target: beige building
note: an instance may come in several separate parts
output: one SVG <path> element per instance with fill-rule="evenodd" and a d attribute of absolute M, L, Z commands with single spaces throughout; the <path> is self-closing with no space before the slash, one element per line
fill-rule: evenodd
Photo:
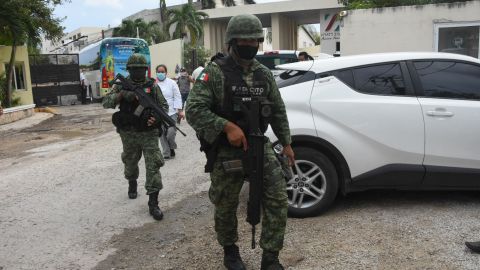
<path fill-rule="evenodd" d="M 25 117 L 30 116 L 34 113 L 33 109 L 34 109 L 32 89 L 30 74 L 28 51 L 27 46 L 20 46 L 16 48 L 15 67 L 13 73 L 12 90 L 13 88 L 12 98 L 18 98 L 20 106 L 4 109 L 4 115 L 0 116 L 0 124 L 12 122 Z M 0 45 L 0 74 L 5 73 L 10 61 L 12 47 Z"/>
<path fill-rule="evenodd" d="M 266 3 L 251 5 L 243 5 L 231 7 L 220 7 L 204 10 L 209 16 L 204 25 L 204 46 L 214 52 L 226 50 L 224 44 L 226 27 L 230 18 L 236 15 L 248 13 L 256 15 L 261 21 L 263 26 L 267 28 L 271 28 L 272 36 L 272 41 L 271 45 L 273 50 L 293 50 L 298 49 L 298 27 L 307 24 L 316 24 L 321 23 L 321 18 L 327 17 L 324 14 L 332 14 L 328 16 L 331 18 L 343 9 L 343 5 L 339 4 L 337 0 L 297 0 L 293 1 L 285 1 Z M 333 54 L 336 48 L 335 39 L 325 40 L 321 47 L 323 53 Z M 337 23 L 334 19 L 333 23 Z M 327 44 L 332 43 L 332 45 Z"/>
<path fill-rule="evenodd" d="M 342 55 L 347 55 L 367 53 L 407 51 L 419 51 L 448 52 L 464 54 L 479 58 L 480 52 L 479 40 L 480 26 L 480 1 L 470 1 L 461 3 L 437 4 L 418 6 L 407 6 L 390 8 L 355 10 L 347 12 L 341 19 L 341 49 Z"/>

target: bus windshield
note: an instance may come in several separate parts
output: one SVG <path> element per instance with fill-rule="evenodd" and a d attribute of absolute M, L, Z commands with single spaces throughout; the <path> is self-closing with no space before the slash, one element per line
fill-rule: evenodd
<path fill-rule="evenodd" d="M 113 38 L 108 38 L 88 46 L 81 50 L 79 54 L 79 64 L 86 78 L 87 86 L 91 88 L 95 98 L 102 98 L 108 92 L 109 86 L 109 82 L 113 80 L 117 74 L 121 73 L 124 77 L 129 75 L 125 67 L 129 57 L 134 53 L 142 54 L 146 58 L 148 67 L 150 67 L 150 54 L 148 44 L 142 39 L 122 37 L 117 37 Z M 150 68 L 148 68 L 148 75 L 150 78 Z"/>
<path fill-rule="evenodd" d="M 108 82 L 114 79 L 115 76 L 119 73 L 125 76 L 128 76 L 126 65 L 128 58 L 134 53 L 140 53 L 146 57 L 148 65 L 150 65 L 150 55 L 148 45 L 144 40 L 131 38 L 111 38 L 109 39 L 104 39 L 100 47 L 101 66 L 102 80 L 102 87 L 108 87 Z"/>

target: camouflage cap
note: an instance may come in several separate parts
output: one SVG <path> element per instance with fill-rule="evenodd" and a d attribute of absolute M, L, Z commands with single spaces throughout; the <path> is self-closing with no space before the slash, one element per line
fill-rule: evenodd
<path fill-rule="evenodd" d="M 127 69 L 133 67 L 141 67 L 148 68 L 148 66 L 146 58 L 142 54 L 134 53 L 128 58 L 127 65 Z"/>
<path fill-rule="evenodd" d="M 226 38 L 225 43 L 230 43 L 233 39 L 238 38 L 249 39 L 251 38 L 259 40 L 261 42 L 263 42 L 264 37 L 262 24 L 259 19 L 255 15 L 249 14 L 241 14 L 231 18 L 227 26 L 226 33 Z"/>

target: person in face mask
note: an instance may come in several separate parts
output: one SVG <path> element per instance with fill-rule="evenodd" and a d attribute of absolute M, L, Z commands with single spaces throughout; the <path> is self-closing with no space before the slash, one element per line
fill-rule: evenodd
<path fill-rule="evenodd" d="M 245 269 L 238 247 L 235 243 L 238 239 L 236 214 L 239 201 L 239 194 L 246 176 L 241 172 L 228 173 L 223 167 L 223 162 L 242 158 L 250 145 L 246 136 L 248 120 L 244 115 L 234 112 L 234 97 L 257 96 L 264 97 L 271 103 L 272 115 L 271 119 L 262 119 L 262 121 L 268 121 L 283 147 L 283 153 L 288 157 L 290 166 L 294 164 L 294 154 L 292 148 L 289 126 L 284 104 L 277 86 L 270 70 L 261 64 L 254 58 L 263 39 L 263 30 L 260 20 L 254 15 L 244 14 L 235 16 L 227 24 L 226 39 L 229 55 L 225 57 L 215 57 L 197 78 L 186 102 L 187 121 L 195 130 L 207 157 L 206 172 L 210 172 L 211 184 L 208 195 L 215 208 L 214 212 L 215 228 L 218 242 L 224 248 L 224 257 L 223 264 L 229 269 Z M 270 142 L 265 141 L 262 205 L 263 214 L 260 246 L 263 250 L 261 268 L 273 270 L 284 269 L 279 260 L 278 255 L 283 246 L 288 204 L 285 179 Z M 214 148 L 217 155 L 211 154 Z"/>
<path fill-rule="evenodd" d="M 167 77 L 167 68 L 164 64 L 159 64 L 156 69 L 157 79 L 157 84 L 160 88 L 168 104 L 168 113 L 171 118 L 175 121 L 184 118 L 182 99 L 177 83 L 173 80 Z M 175 139 L 176 135 L 176 131 L 175 127 L 170 127 L 164 132 L 160 138 L 161 145 L 164 158 L 168 160 L 174 158 L 176 154 L 175 149 L 177 149 L 177 145 Z"/>
<path fill-rule="evenodd" d="M 159 130 L 154 125 L 156 120 L 153 116 L 143 118 L 138 116 L 139 103 L 135 94 L 131 89 L 123 89 L 121 85 L 114 84 L 102 101 L 104 108 L 116 108 L 119 104 L 120 110 L 113 115 L 112 120 L 116 127 L 121 139 L 123 147 L 121 158 L 124 165 L 124 174 L 129 183 L 128 196 L 131 200 L 137 198 L 137 181 L 139 174 L 138 162 L 143 154 L 145 160 L 146 174 L 145 188 L 149 197 L 148 205 L 150 214 L 156 220 L 162 220 L 163 214 L 158 205 L 158 195 L 163 186 L 160 171 L 160 167 L 164 165 L 164 161 L 159 148 L 158 139 Z M 159 87 L 155 84 L 155 80 L 147 77 L 147 71 L 149 66 L 145 57 L 140 54 L 134 54 L 127 60 L 127 68 L 129 75 L 126 79 L 136 85 L 141 85 L 145 92 L 162 107 L 166 112 L 168 105 Z"/>

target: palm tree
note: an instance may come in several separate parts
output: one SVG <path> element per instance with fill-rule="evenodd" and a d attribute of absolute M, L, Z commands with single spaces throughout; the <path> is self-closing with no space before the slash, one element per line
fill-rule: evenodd
<path fill-rule="evenodd" d="M 126 37 L 136 37 L 136 28 L 137 26 L 135 22 L 131 20 L 123 20 L 120 26 L 113 29 L 113 37 L 117 37 L 121 36 Z"/>
<path fill-rule="evenodd" d="M 161 0 L 159 1 L 160 11 L 160 20 L 162 23 L 163 26 L 166 22 L 167 18 L 167 8 L 165 0 Z"/>
<path fill-rule="evenodd" d="M 131 20 L 123 20 L 121 26 L 114 28 L 113 32 L 113 36 L 116 37 L 122 36 L 125 37 L 137 37 L 137 29 L 138 31 L 138 36 L 146 40 L 150 45 L 153 44 L 169 40 L 169 35 L 162 29 L 157 21 L 146 22 L 140 18 L 133 21 Z"/>
<path fill-rule="evenodd" d="M 187 4 L 178 9 L 172 9 L 167 12 L 169 19 L 165 29 L 170 29 L 170 26 L 175 25 L 175 28 L 173 36 L 175 38 L 182 38 L 186 36 L 188 31 L 190 35 L 192 45 L 195 45 L 197 40 L 203 35 L 203 25 L 202 20 L 208 17 L 206 13 L 201 11 L 197 11 L 192 4 Z"/>
<path fill-rule="evenodd" d="M 12 46 L 10 61 L 7 70 L 7 90 L 5 94 L 7 108 L 11 105 L 13 73 L 17 46 L 26 43 L 31 47 L 35 47 L 40 43 L 42 34 L 47 39 L 57 41 L 63 34 L 63 28 L 60 24 L 62 20 L 53 17 L 53 12 L 56 5 L 62 4 L 63 0 L 32 0 L 28 1 L 14 0 L 2 0 L 0 3 L 0 43 L 7 44 Z"/>

